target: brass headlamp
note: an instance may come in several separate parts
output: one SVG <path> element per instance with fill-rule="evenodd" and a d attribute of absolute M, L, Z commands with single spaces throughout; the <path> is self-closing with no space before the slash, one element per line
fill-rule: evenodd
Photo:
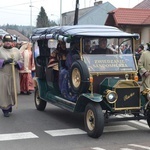
<path fill-rule="evenodd" d="M 108 89 L 104 91 L 104 95 L 103 95 L 110 104 L 111 102 L 111 104 L 116 102 L 118 98 L 118 96 L 116 92 L 111 90 L 108 90 Z"/>

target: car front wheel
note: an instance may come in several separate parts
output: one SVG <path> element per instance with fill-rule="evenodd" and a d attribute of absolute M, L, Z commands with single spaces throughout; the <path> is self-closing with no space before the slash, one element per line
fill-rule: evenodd
<path fill-rule="evenodd" d="M 36 110 L 43 111 L 44 111 L 46 106 L 47 102 L 41 99 L 40 99 L 39 95 L 39 91 L 37 87 L 35 90 L 35 92 L 34 99 L 36 108 L 38 109 Z"/>
<path fill-rule="evenodd" d="M 88 136 L 95 138 L 97 138 L 101 136 L 103 132 L 104 126 L 104 114 L 103 114 L 101 106 L 97 103 L 91 103 L 87 104 L 87 105 L 85 109 L 85 113 L 84 118 L 85 128 L 87 132 Z"/>

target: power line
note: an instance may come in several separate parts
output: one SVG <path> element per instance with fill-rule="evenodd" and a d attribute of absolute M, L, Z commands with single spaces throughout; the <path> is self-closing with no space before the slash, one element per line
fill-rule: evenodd
<path fill-rule="evenodd" d="M 1 8 L 5 8 L 18 6 L 23 5 L 30 4 L 30 2 L 26 3 L 22 3 L 13 5 L 4 6 L 0 7 Z M 38 1 L 32 1 L 32 3 L 35 2 L 39 2 L 41 0 L 36 0 Z"/>
<path fill-rule="evenodd" d="M 11 12 L 9 12 L 5 10 L 6 11 L 1 11 L 0 9 L 0 13 L 10 14 L 11 16 L 11 14 L 14 15 L 14 14 L 17 15 L 27 16 L 28 15 L 29 16 L 31 14 L 27 13 L 19 13 L 15 12 L 17 13 Z M 33 15 L 36 16 L 38 15 Z"/>

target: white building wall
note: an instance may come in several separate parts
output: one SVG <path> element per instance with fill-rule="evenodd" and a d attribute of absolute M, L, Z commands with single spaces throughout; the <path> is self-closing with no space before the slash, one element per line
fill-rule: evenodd
<path fill-rule="evenodd" d="M 145 45 L 147 45 L 145 44 L 150 42 L 150 26 L 148 27 L 144 27 L 141 31 L 141 43 Z"/>

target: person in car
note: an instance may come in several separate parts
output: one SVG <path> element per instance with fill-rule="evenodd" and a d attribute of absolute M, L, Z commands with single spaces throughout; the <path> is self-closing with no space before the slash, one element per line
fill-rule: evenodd
<path fill-rule="evenodd" d="M 91 44 L 89 39 L 85 39 L 84 44 L 84 53 L 87 54 L 91 54 L 92 52 Z"/>
<path fill-rule="evenodd" d="M 58 44 L 56 49 L 52 52 L 50 56 L 50 60 L 48 64 L 48 68 L 51 67 L 55 70 L 59 70 L 60 65 L 58 68 L 58 61 L 61 60 L 63 61 L 61 61 L 62 65 L 61 63 L 62 67 L 64 64 L 63 60 L 67 59 L 66 58 L 67 53 L 66 48 L 66 43 L 62 41 L 58 41 Z"/>
<path fill-rule="evenodd" d="M 99 47 L 95 49 L 92 53 L 93 54 L 113 54 L 113 51 L 107 47 L 107 39 L 105 38 L 100 38 L 99 41 Z"/>

